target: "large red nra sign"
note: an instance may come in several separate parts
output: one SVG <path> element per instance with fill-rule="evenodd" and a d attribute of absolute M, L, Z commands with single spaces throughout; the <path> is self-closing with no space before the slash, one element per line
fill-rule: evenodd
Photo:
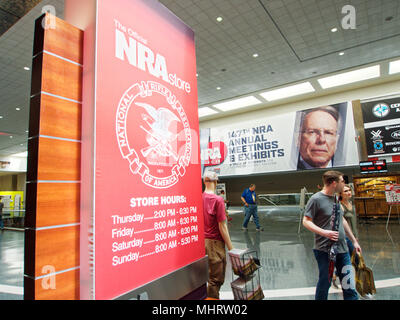
<path fill-rule="evenodd" d="M 93 238 L 93 287 L 95 299 L 108 299 L 117 297 L 197 260 L 205 256 L 202 213 L 200 156 L 198 150 L 198 130 L 196 68 L 194 34 L 191 30 L 157 1 L 151 0 L 97 1 L 97 24 L 95 110 L 95 135 L 94 148 L 95 156 Z"/>

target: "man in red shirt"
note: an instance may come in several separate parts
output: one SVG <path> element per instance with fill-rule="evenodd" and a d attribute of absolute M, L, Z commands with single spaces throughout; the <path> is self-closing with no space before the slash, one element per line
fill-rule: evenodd
<path fill-rule="evenodd" d="M 205 189 L 203 195 L 203 210 L 204 220 L 205 240 L 206 254 L 208 255 L 209 273 L 207 292 L 208 297 L 212 298 L 219 299 L 219 291 L 225 279 L 226 261 L 226 257 L 225 244 L 229 250 L 233 249 L 226 222 L 226 218 L 224 200 L 222 197 L 216 195 L 216 188 L 218 177 L 216 173 L 209 171 L 204 174 L 203 179 L 205 185 Z"/>

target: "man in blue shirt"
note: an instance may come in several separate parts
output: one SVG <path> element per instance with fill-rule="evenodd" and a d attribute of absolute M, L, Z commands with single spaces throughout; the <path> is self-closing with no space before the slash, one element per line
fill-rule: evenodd
<path fill-rule="evenodd" d="M 247 230 L 247 226 L 249 222 L 251 216 L 253 216 L 253 219 L 256 225 L 256 230 L 259 231 L 263 231 L 264 229 L 260 226 L 257 211 L 256 194 L 255 192 L 256 186 L 255 184 L 251 184 L 249 188 L 245 189 L 243 193 L 242 194 L 241 199 L 244 204 L 244 210 L 245 216 L 243 224 L 243 230 Z"/>

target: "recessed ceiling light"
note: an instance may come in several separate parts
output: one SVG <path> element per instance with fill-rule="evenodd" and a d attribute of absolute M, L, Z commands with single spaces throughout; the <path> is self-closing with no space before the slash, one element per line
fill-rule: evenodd
<path fill-rule="evenodd" d="M 16 107 L 16 110 L 18 111 L 22 110 L 18 107 Z"/>
<path fill-rule="evenodd" d="M 323 89 L 339 86 L 356 82 L 370 79 L 375 78 L 380 76 L 380 65 L 364 68 L 353 71 L 342 73 L 336 75 L 318 79 L 319 83 Z"/>
<path fill-rule="evenodd" d="M 14 136 L 10 136 L 11 140 L 13 137 Z"/>
<path fill-rule="evenodd" d="M 215 114 L 219 112 L 208 107 L 203 107 L 198 109 L 199 118 L 214 114 Z"/>
<path fill-rule="evenodd" d="M 256 105 L 262 103 L 262 102 L 255 97 L 253 96 L 247 96 L 249 97 L 240 98 L 221 103 L 215 104 L 213 106 L 218 109 L 222 111 L 228 111 L 237 109 L 253 105 Z"/>
<path fill-rule="evenodd" d="M 344 54 L 344 52 L 341 52 L 340 51 L 339 56 L 343 56 Z"/>
<path fill-rule="evenodd" d="M 0 116 L 0 119 L 3 119 L 3 116 Z"/>
<path fill-rule="evenodd" d="M 393 74 L 398 73 L 400 72 L 400 60 L 396 60 L 398 61 L 394 61 L 390 62 L 389 67 L 389 74 Z"/>
<path fill-rule="evenodd" d="M 217 87 L 216 90 L 221 90 L 221 87 Z"/>
<path fill-rule="evenodd" d="M 200 76 L 198 74 L 198 73 L 196 73 L 196 77 Z"/>
<path fill-rule="evenodd" d="M 254 53 L 253 56 L 255 58 L 259 56 L 257 53 Z"/>
<path fill-rule="evenodd" d="M 306 82 L 302 83 L 278 89 L 272 90 L 266 92 L 260 93 L 261 96 L 268 101 L 271 101 L 280 99 L 290 97 L 307 93 L 314 92 L 315 90 L 313 86 L 309 82 Z"/>
<path fill-rule="evenodd" d="M 224 19 L 220 16 L 216 18 L 217 22 L 220 22 Z"/>
<path fill-rule="evenodd" d="M 336 32 L 339 30 L 335 27 L 331 29 L 331 32 Z"/>
<path fill-rule="evenodd" d="M 24 67 L 24 71 L 25 70 L 29 71 L 31 69 L 28 67 Z"/>

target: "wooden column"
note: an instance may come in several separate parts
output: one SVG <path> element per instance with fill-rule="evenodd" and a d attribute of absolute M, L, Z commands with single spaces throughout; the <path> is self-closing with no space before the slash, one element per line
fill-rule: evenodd
<path fill-rule="evenodd" d="M 355 128 L 357 135 L 357 139 L 358 153 L 360 161 L 368 161 L 368 157 L 364 127 L 364 123 L 363 119 L 361 103 L 360 100 L 356 100 L 352 101 L 353 112 L 353 116 Z"/>
<path fill-rule="evenodd" d="M 25 237 L 24 298 L 37 300 L 50 299 L 79 299 L 79 239 L 80 217 L 80 178 L 82 83 L 83 32 L 56 17 L 46 14 L 36 20 L 33 55 L 29 129 Z"/>

